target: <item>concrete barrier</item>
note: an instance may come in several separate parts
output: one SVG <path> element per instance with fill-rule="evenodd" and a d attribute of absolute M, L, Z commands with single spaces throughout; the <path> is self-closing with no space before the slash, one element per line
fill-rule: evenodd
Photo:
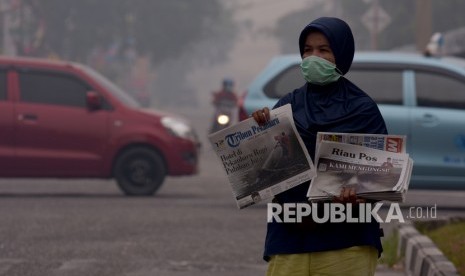
<path fill-rule="evenodd" d="M 446 276 L 459 275 L 455 267 L 436 246 L 429 237 L 421 234 L 418 231 L 411 223 L 406 223 L 398 225 L 399 236 L 398 255 L 403 257 L 405 273 L 410 276 Z"/>

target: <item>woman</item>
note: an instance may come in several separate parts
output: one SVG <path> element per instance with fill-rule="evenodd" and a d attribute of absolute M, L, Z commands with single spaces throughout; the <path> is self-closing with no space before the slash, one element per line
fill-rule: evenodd
<path fill-rule="evenodd" d="M 296 126 L 313 160 L 315 153 L 316 134 L 320 131 L 331 132 L 387 134 L 384 121 L 375 102 L 363 91 L 344 77 L 351 65 L 354 55 L 354 39 L 350 28 L 347 23 L 337 18 L 322 17 L 313 21 L 302 30 L 299 39 L 299 47 L 302 60 L 301 68 L 306 84 L 281 98 L 274 108 L 287 104 L 291 104 Z M 269 263 L 267 275 L 273 276 L 280 275 L 374 275 L 378 257 L 382 251 L 380 237 L 382 232 L 377 222 L 373 219 L 371 223 L 338 223 L 312 224 L 312 227 L 298 227 L 284 223 L 272 222 L 268 224 L 264 257 Z M 288 203 L 307 202 L 306 194 L 310 183 L 307 182 L 275 196 L 275 203 Z M 342 190 L 341 195 L 334 201 L 356 204 L 364 200 L 357 199 L 354 188 Z M 270 118 L 269 109 L 265 108 L 255 111 L 252 115 L 259 125 L 263 124 Z"/>

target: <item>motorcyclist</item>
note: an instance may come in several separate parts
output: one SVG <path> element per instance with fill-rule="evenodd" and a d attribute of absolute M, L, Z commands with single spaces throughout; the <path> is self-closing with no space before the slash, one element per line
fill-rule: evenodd
<path fill-rule="evenodd" d="M 222 82 L 222 87 L 220 90 L 213 92 L 213 98 L 212 103 L 215 109 L 214 118 L 213 124 L 210 132 L 214 132 L 219 130 L 230 125 L 230 121 L 233 117 L 234 113 L 237 108 L 238 99 L 235 93 L 234 88 L 234 81 L 228 78 L 224 78 Z M 219 119 L 221 115 L 227 117 L 227 122 L 220 124 Z"/>
<path fill-rule="evenodd" d="M 213 100 L 212 102 L 216 109 L 217 108 L 224 104 L 229 104 L 233 107 L 237 107 L 237 97 L 234 90 L 234 83 L 233 79 L 225 78 L 222 83 L 222 89 L 213 93 Z"/>

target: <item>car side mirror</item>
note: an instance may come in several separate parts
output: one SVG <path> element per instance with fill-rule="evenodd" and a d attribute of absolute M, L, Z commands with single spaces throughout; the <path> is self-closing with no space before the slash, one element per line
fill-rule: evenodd
<path fill-rule="evenodd" d="M 86 101 L 87 107 L 91 110 L 97 110 L 101 109 L 102 105 L 102 100 L 101 96 L 97 93 L 93 91 L 89 91 L 86 95 Z"/>

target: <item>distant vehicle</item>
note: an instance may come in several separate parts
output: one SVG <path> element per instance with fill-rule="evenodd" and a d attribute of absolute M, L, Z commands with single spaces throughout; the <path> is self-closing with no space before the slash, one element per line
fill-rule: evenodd
<path fill-rule="evenodd" d="M 235 114 L 237 109 L 237 98 L 236 94 L 234 90 L 234 81 L 228 78 L 224 78 L 222 82 L 222 86 L 220 90 L 216 91 L 212 94 L 213 98 L 212 103 L 214 107 L 214 114 L 212 124 L 210 128 L 210 133 L 213 133 L 223 129 L 231 125 L 233 117 L 233 114 Z"/>
<path fill-rule="evenodd" d="M 211 125 L 210 129 L 210 133 L 213 133 L 228 127 L 231 125 L 233 118 L 232 114 L 235 114 L 234 109 L 237 108 L 237 104 L 225 103 L 224 104 L 220 104 L 215 108 L 212 125 Z"/>
<path fill-rule="evenodd" d="M 369 94 L 378 104 L 390 134 L 399 134 L 408 136 L 407 149 L 414 161 L 414 168 L 410 188 L 435 189 L 465 189 L 465 59 L 446 57 L 442 58 L 426 57 L 416 54 L 381 52 L 358 52 L 355 56 L 350 72 L 345 76 Z M 279 98 L 299 87 L 305 83 L 300 71 L 301 58 L 297 55 L 282 55 L 274 58 L 249 86 L 240 100 L 239 120 L 243 120 L 254 111 L 265 106 L 272 107 Z"/>
<path fill-rule="evenodd" d="M 196 174 L 198 167 L 198 140 L 194 131 L 186 121 L 176 116 L 148 109 L 141 109 L 135 101 L 111 82 L 92 69 L 80 64 L 69 62 L 59 62 L 41 59 L 0 57 L 0 157 L 0 177 L 95 178 L 116 178 L 119 187 L 128 195 L 153 195 L 162 184 L 166 175 L 187 175 Z"/>

